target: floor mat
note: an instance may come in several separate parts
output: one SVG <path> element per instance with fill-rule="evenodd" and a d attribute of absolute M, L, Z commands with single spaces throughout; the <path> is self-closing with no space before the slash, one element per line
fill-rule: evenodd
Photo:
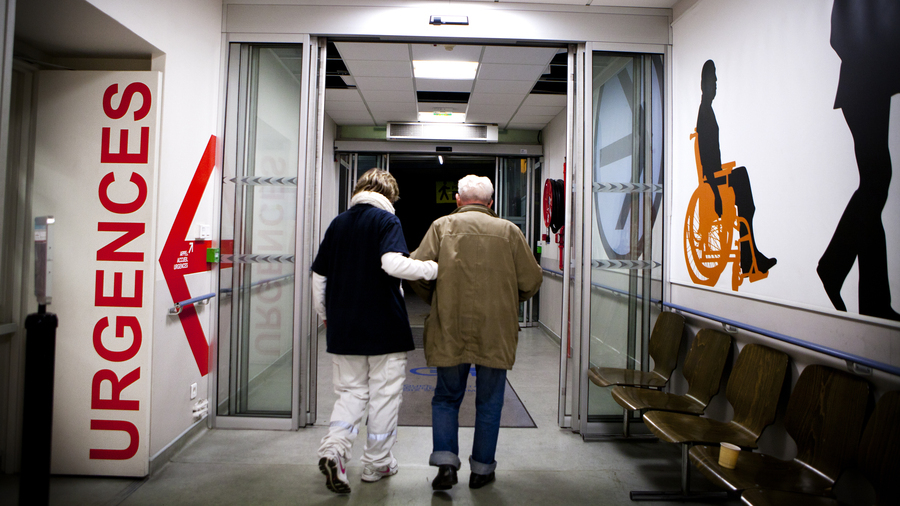
<path fill-rule="evenodd" d="M 408 368 L 399 415 L 398 426 L 431 426 L 431 402 L 436 382 L 436 369 L 426 366 L 424 350 L 416 349 L 408 353 Z M 527 410 L 507 379 L 500 425 L 505 428 L 533 428 L 537 427 Z M 474 371 L 467 384 L 467 391 L 459 411 L 459 427 L 474 427 L 475 419 L 475 380 Z"/>

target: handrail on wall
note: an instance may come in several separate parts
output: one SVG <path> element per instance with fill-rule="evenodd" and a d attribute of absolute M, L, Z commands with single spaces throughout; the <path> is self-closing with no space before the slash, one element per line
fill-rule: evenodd
<path fill-rule="evenodd" d="M 668 302 L 662 302 L 663 306 L 689 313 L 730 326 L 743 329 L 752 332 L 774 339 L 814 351 L 846 361 L 849 369 L 858 373 L 871 373 L 860 366 L 900 376 L 900 367 L 893 366 L 870 359 L 806 341 L 729 319 Z"/>
<path fill-rule="evenodd" d="M 174 303 L 174 307 L 168 309 L 168 313 L 171 315 L 175 315 L 180 314 L 184 306 L 205 301 L 208 305 L 208 300 L 216 296 L 215 292 Z M 293 274 L 289 274 L 274 278 L 258 281 L 243 289 L 250 289 L 260 285 L 277 281 L 293 276 Z M 233 292 L 233 289 L 222 289 L 220 293 L 229 294 Z"/>
<path fill-rule="evenodd" d="M 168 309 L 168 314 L 173 315 L 180 314 L 184 306 L 200 302 L 207 301 L 217 295 L 214 293 L 210 293 L 208 294 L 196 297 L 179 302 L 175 303 L 174 307 Z"/>
<path fill-rule="evenodd" d="M 733 320 L 665 301 L 653 300 L 654 303 L 660 303 L 664 307 L 696 315 L 712 321 L 719 322 L 729 331 L 729 327 L 738 328 L 797 346 L 846 361 L 848 368 L 857 373 L 870 373 L 872 369 L 900 376 L 900 367 L 894 366 L 863 357 L 792 337 L 779 333 Z M 591 282 L 592 286 L 596 286 L 611 291 L 628 295 L 627 292 Z M 541 267 L 544 271 L 561 277 L 562 273 Z"/>

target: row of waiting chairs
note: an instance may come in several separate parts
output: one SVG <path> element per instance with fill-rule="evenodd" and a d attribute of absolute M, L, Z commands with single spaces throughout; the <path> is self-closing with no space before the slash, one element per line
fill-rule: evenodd
<path fill-rule="evenodd" d="M 631 500 L 675 500 L 708 499 L 717 494 L 690 492 L 690 465 L 691 461 L 712 481 L 727 491 L 722 497 L 739 494 L 747 505 L 792 504 L 838 504 L 832 495 L 833 485 L 844 470 L 855 464 L 870 481 L 876 492 L 879 504 L 900 504 L 900 495 L 894 482 L 900 475 L 900 392 L 887 392 L 879 400 L 869 422 L 865 424 L 870 389 L 868 382 L 854 375 L 821 365 L 808 365 L 800 375 L 788 402 L 784 418 L 785 428 L 798 447 L 794 460 L 784 461 L 762 453 L 741 451 L 735 469 L 726 469 L 718 465 L 719 443 L 726 442 L 754 451 L 762 431 L 774 421 L 789 361 L 785 353 L 757 344 L 745 345 L 737 358 L 726 385 L 726 397 L 734 412 L 733 419 L 728 423 L 700 416 L 717 392 L 731 347 L 731 336 L 708 328 L 698 332 L 686 357 L 683 369 L 689 391 L 682 396 L 661 391 L 675 367 L 684 327 L 684 318 L 676 313 L 662 312 L 651 334 L 649 352 L 654 361 L 654 372 L 639 374 L 630 370 L 592 367 L 588 374 L 592 382 L 603 387 L 612 386 L 611 395 L 626 411 L 625 436 L 631 412 L 648 410 L 642 420 L 659 440 L 682 445 L 682 473 L 681 490 L 676 492 L 631 492 Z"/>

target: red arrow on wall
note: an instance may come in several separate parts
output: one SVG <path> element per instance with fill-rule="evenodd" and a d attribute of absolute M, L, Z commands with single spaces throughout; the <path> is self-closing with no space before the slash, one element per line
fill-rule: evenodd
<path fill-rule="evenodd" d="M 200 271 L 196 268 L 197 262 L 181 261 L 183 259 L 196 256 L 203 243 L 197 244 L 186 240 L 190 226 L 194 219 L 201 199 L 215 165 L 215 156 L 216 136 L 211 136 L 204 153 L 194 175 L 161 253 L 159 260 L 163 274 L 174 302 L 180 302 L 191 298 L 185 278 L 186 274 Z M 209 366 L 209 346 L 193 304 L 184 306 L 178 315 L 201 375 L 207 375 Z M 178 266 L 186 264 L 196 266 L 185 268 Z M 210 270 L 207 263 L 203 270 Z"/>

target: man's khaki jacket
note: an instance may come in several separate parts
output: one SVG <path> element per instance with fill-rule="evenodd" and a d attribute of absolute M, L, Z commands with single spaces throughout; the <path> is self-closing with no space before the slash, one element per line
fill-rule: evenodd
<path fill-rule="evenodd" d="M 451 367 L 465 362 L 501 369 L 511 369 L 515 361 L 519 327 L 518 322 L 519 304 L 536 294 L 542 282 L 542 271 L 519 228 L 515 224 L 500 218 L 488 207 L 481 205 L 466 205 L 433 222 L 420 245 L 410 256 L 419 260 L 433 260 L 438 262 L 437 280 L 412 282 L 413 289 L 432 306 L 425 323 L 424 338 L 427 365 L 434 367 Z"/>

